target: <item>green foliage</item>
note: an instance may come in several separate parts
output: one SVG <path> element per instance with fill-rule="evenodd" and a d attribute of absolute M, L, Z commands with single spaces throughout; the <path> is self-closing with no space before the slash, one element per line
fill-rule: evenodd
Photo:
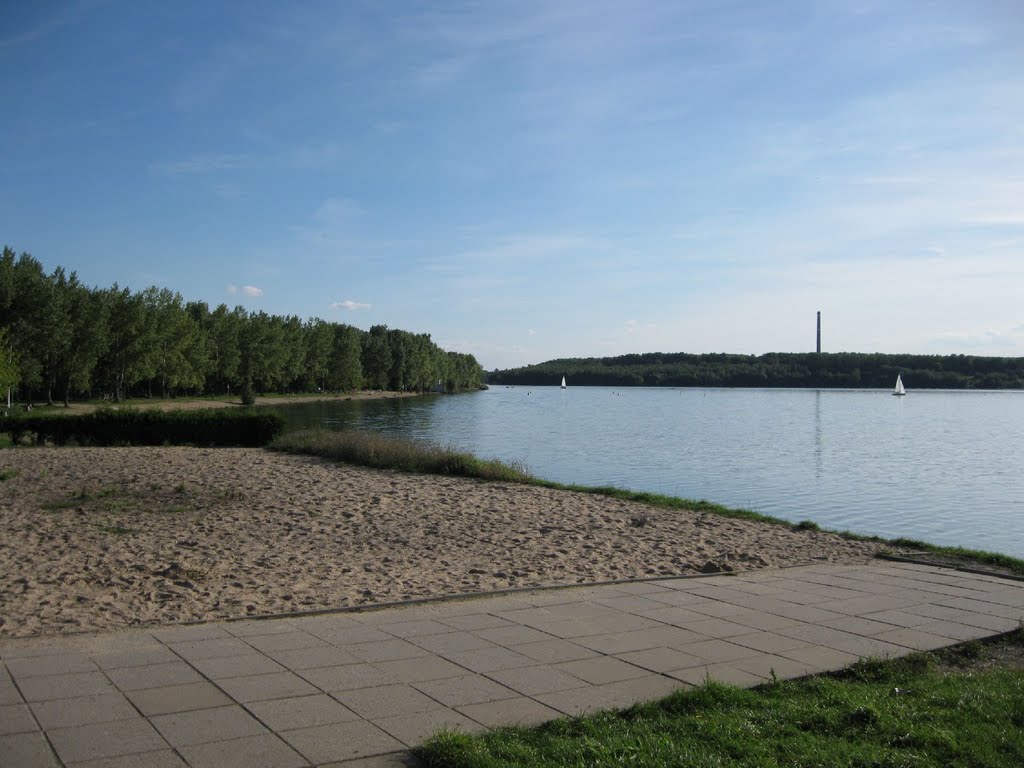
<path fill-rule="evenodd" d="M 241 391 L 241 401 L 244 406 L 252 406 L 256 404 L 256 395 L 252 384 L 250 381 L 246 381 L 242 386 Z"/>
<path fill-rule="evenodd" d="M 362 387 L 421 392 L 438 390 L 440 381 L 450 392 L 478 388 L 483 383 L 483 370 L 472 356 L 445 352 L 427 336 L 375 325 L 369 333 L 347 325 L 275 315 L 221 305 L 211 311 L 204 302 L 185 302 L 179 294 L 154 286 L 137 293 L 114 286 L 108 289 L 87 288 L 60 267 L 48 276 L 35 258 L 5 247 L 0 263 L 0 384 L 20 387 L 21 399 L 28 400 L 41 393 L 51 405 L 56 393 L 67 403 L 73 395 L 122 401 L 134 397 L 170 397 L 208 393 L 231 394 L 249 381 L 257 392 L 351 391 Z"/>
<path fill-rule="evenodd" d="M 284 421 L 280 415 L 266 411 L 234 411 L 226 409 L 167 411 L 119 409 L 102 409 L 89 414 L 17 416 L 0 419 L 0 433 L 9 433 L 15 445 L 29 440 L 38 444 L 51 443 L 58 445 L 149 445 L 182 444 L 224 446 L 260 446 L 268 443 L 284 429 Z"/>
<path fill-rule="evenodd" d="M 900 373 L 907 388 L 991 389 L 1024 388 L 1024 358 L 890 354 L 830 353 L 771 353 L 759 356 L 727 354 L 645 353 L 606 358 L 582 358 L 560 359 L 522 368 L 492 371 L 487 377 L 488 383 L 523 385 L 557 385 L 564 374 L 572 385 L 617 386 L 875 388 L 891 388 Z"/>
<path fill-rule="evenodd" d="M 19 373 L 16 355 L 12 339 L 8 329 L 0 327 L 0 397 L 5 405 L 8 388 L 17 387 L 19 380 Z"/>
<path fill-rule="evenodd" d="M 476 737 L 443 731 L 414 752 L 425 765 L 434 768 L 535 768 L 561 766 L 738 766 L 746 768 L 810 766 L 967 766 L 1007 768 L 1024 764 L 1024 731 L 1020 727 L 1024 689 L 1024 669 L 1013 665 L 943 670 L 929 656 L 916 655 L 903 660 L 873 663 L 846 675 L 767 684 L 756 690 L 739 689 L 711 682 L 692 690 L 677 692 L 663 700 L 618 712 L 603 712 L 576 719 L 556 720 L 535 728 L 501 728 Z M 1024 642 L 1019 634 L 1009 642 L 1019 648 Z"/>

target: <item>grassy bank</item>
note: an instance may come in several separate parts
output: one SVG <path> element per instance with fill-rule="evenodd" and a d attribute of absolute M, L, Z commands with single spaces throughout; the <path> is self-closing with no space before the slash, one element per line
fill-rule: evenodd
<path fill-rule="evenodd" d="M 731 508 L 704 500 L 694 500 L 607 486 L 595 487 L 563 484 L 541 479 L 530 474 L 522 464 L 481 459 L 469 453 L 429 443 L 361 431 L 304 430 L 285 434 L 274 441 L 269 447 L 283 452 L 316 456 L 357 465 L 419 473 L 450 475 L 481 479 L 514 482 L 549 488 L 601 495 L 660 508 L 696 511 L 783 526 L 795 530 L 824 530 L 811 520 L 795 523 L 749 510 Z M 888 540 L 843 531 L 834 533 L 849 538 L 874 541 L 902 549 L 914 549 L 933 554 L 939 561 L 952 565 L 963 563 L 994 567 L 1024 577 L 1024 560 L 1000 554 L 952 547 L 943 547 L 909 539 Z"/>
<path fill-rule="evenodd" d="M 354 431 L 303 430 L 284 434 L 271 443 L 270 448 L 290 453 L 311 455 L 368 467 L 427 474 L 435 474 L 524 483 L 533 482 L 533 478 L 521 467 L 496 460 L 483 460 L 469 453 L 428 443 L 390 437 L 378 433 Z"/>
<path fill-rule="evenodd" d="M 988 766 L 996 768 L 1024 765 L 1024 633 L 1019 632 L 988 647 L 976 643 L 936 654 L 920 654 L 894 661 L 860 663 L 838 675 L 768 684 L 752 691 L 710 683 L 694 690 L 679 692 L 661 701 L 625 710 L 551 722 L 533 729 L 506 728 L 475 737 L 444 732 L 416 751 L 423 762 L 433 768 L 478 768 L 580 766 L 885 766 Z"/>

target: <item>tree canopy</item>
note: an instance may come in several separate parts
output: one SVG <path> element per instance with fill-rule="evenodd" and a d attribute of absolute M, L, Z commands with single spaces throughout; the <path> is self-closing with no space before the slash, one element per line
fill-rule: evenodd
<path fill-rule="evenodd" d="M 749 387 L 892 388 L 899 373 L 908 389 L 997 389 L 1024 388 L 1024 358 L 864 353 L 772 353 L 760 355 L 663 353 L 644 353 L 605 358 L 577 358 L 559 359 L 525 367 L 489 372 L 488 383 L 524 385 L 556 385 L 564 375 L 572 385 L 697 387 L 701 386 Z"/>
<path fill-rule="evenodd" d="M 60 266 L 47 275 L 38 259 L 5 246 L 0 262 L 0 388 L 17 388 L 22 400 L 40 396 L 47 400 L 105 396 L 117 401 L 132 396 L 161 396 L 238 393 L 246 385 L 259 392 L 350 391 L 364 387 L 402 391 L 458 391 L 478 388 L 483 382 L 483 370 L 472 355 L 445 351 L 426 335 L 375 325 L 367 332 L 349 325 L 256 312 L 222 304 L 212 310 L 203 302 L 186 302 L 179 293 L 155 286 L 136 292 L 121 287 L 89 288 Z"/>

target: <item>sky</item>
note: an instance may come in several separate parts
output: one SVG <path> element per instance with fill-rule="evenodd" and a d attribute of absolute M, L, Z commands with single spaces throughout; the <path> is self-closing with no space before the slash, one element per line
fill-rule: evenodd
<path fill-rule="evenodd" d="M 428 333 L 445 349 L 472 353 L 488 371 L 553 359 L 656 351 L 760 353 L 814 350 L 816 311 L 822 311 L 823 351 L 1024 356 L 1024 6 L 1017 0 L 828 0 L 688 2 L 684 0 L 484 0 L 480 2 L 71 0 L 30 3 L 0 1 L 0 243 L 33 255 L 49 270 L 62 265 L 90 286 L 169 287 L 190 301 Z"/>

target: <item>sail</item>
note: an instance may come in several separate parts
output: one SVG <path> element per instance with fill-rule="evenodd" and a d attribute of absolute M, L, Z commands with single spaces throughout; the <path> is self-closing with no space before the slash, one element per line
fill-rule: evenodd
<path fill-rule="evenodd" d="M 904 395 L 906 394 L 904 386 L 901 379 L 901 375 L 898 375 L 895 386 L 893 395 Z"/>
<path fill-rule="evenodd" d="M 564 375 L 562 378 L 561 384 L 561 388 L 564 389 L 566 388 L 566 381 Z"/>

